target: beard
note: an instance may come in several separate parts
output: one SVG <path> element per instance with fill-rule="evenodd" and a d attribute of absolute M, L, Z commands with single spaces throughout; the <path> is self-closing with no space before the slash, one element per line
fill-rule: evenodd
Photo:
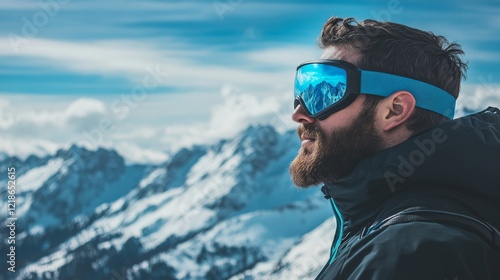
<path fill-rule="evenodd" d="M 297 128 L 297 132 L 299 136 L 304 135 L 315 140 L 313 144 L 308 150 L 302 146 L 297 157 L 291 162 L 289 170 L 293 181 L 296 186 L 304 188 L 328 182 L 334 182 L 343 177 L 350 174 L 359 161 L 363 159 L 374 155 L 382 149 L 382 140 L 377 134 L 374 127 L 374 110 L 363 110 L 361 114 L 347 127 L 335 130 L 328 136 L 314 124 L 303 124 Z"/>

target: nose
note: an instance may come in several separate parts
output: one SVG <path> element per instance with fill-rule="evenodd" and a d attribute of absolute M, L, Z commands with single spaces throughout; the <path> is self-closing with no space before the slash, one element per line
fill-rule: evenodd
<path fill-rule="evenodd" d="M 304 109 L 300 103 L 295 109 L 292 115 L 292 120 L 298 123 L 304 124 L 309 123 L 313 123 L 317 120 L 316 119 L 309 116 Z"/>

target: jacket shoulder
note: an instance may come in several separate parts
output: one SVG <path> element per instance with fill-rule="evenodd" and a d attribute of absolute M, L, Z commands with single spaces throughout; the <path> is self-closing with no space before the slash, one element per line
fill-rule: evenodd
<path fill-rule="evenodd" d="M 446 225 L 433 222 L 412 222 L 410 223 L 396 224 L 374 231 L 363 238 L 353 237 L 354 239 L 338 256 L 325 275 L 329 272 L 333 277 L 327 277 L 322 279 L 465 279 L 500 279 L 500 255 L 476 234 L 451 225 Z"/>

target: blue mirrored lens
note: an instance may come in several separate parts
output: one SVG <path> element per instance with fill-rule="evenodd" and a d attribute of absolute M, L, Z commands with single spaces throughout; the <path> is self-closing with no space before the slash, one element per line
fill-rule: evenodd
<path fill-rule="evenodd" d="M 344 69 L 332 65 L 313 63 L 301 66 L 297 71 L 295 80 L 294 95 L 295 98 L 300 97 L 310 114 L 313 115 L 317 114 L 334 104 L 344 97 L 346 91 L 347 75 Z"/>

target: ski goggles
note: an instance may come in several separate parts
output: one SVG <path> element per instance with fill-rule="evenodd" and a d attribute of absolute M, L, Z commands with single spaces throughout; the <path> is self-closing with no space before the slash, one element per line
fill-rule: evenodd
<path fill-rule="evenodd" d="M 307 114 L 311 117 L 323 120 L 332 114 L 348 106 L 360 94 L 367 94 L 387 97 L 395 92 L 403 90 L 411 93 L 415 97 L 417 107 L 435 112 L 453 120 L 456 100 L 451 94 L 433 85 L 420 81 L 404 77 L 381 72 L 370 71 L 359 69 L 354 65 L 345 61 L 337 60 L 316 60 L 301 64 L 297 68 L 294 90 L 294 108 L 301 104 Z"/>

